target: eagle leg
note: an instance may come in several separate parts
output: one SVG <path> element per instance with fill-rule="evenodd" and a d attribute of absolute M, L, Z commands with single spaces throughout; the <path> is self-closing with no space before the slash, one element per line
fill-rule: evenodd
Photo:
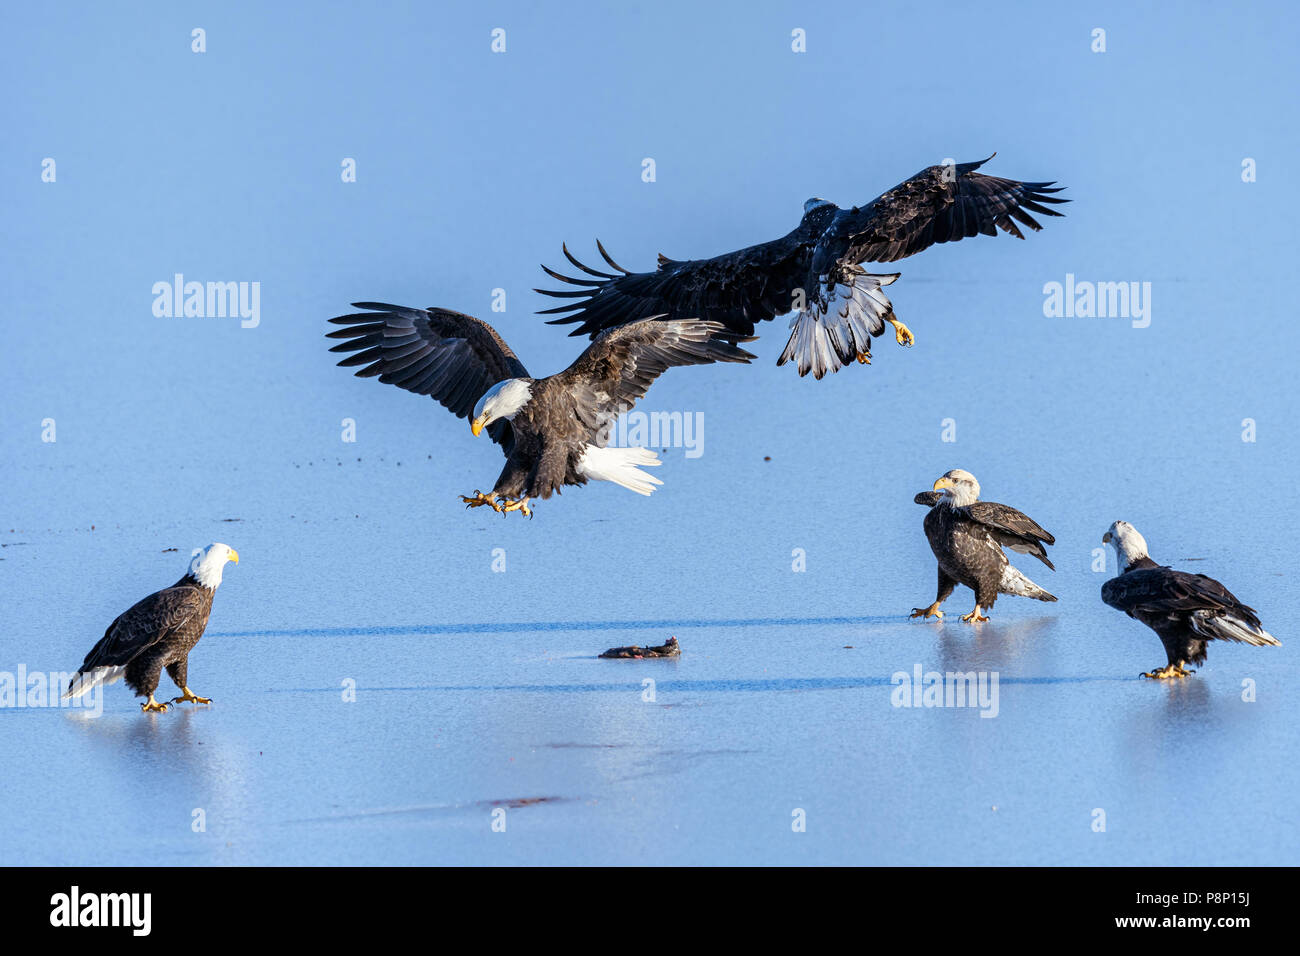
<path fill-rule="evenodd" d="M 1182 678 L 1190 676 L 1193 672 L 1185 669 L 1178 665 L 1174 664 L 1170 664 L 1162 668 L 1147 672 L 1143 672 L 1139 677 L 1159 680 L 1177 678 Z"/>
<path fill-rule="evenodd" d="M 211 704 L 211 698 L 202 697 L 195 694 L 185 685 L 183 688 L 183 696 L 172 699 L 172 703 L 179 703 L 188 702 L 198 704 Z"/>
<path fill-rule="evenodd" d="M 981 607 L 977 604 L 972 612 L 961 616 L 960 620 L 967 623 L 986 622 L 990 619 L 986 616 L 980 614 Z"/>
<path fill-rule="evenodd" d="M 895 317 L 890 317 L 886 320 L 893 325 L 895 330 L 896 340 L 900 346 L 911 347 L 914 343 L 915 339 L 913 334 L 907 326 Z"/>
<path fill-rule="evenodd" d="M 161 713 L 167 711 L 169 704 L 157 702 L 154 698 L 153 694 L 150 694 L 147 701 L 141 705 L 142 712 L 156 712 Z"/>
<path fill-rule="evenodd" d="M 936 601 L 930 606 L 923 608 L 914 608 L 908 618 L 915 618 L 920 617 L 924 619 L 934 617 L 941 621 L 944 616 L 943 612 L 939 610 L 940 602 Z"/>
<path fill-rule="evenodd" d="M 498 513 L 504 513 L 502 505 L 497 500 L 497 496 L 495 492 L 486 495 L 480 491 L 476 489 L 473 496 L 460 496 L 462 501 L 466 503 L 467 508 L 473 508 L 483 506 L 488 506 Z"/>
<path fill-rule="evenodd" d="M 533 514 L 528 505 L 530 499 L 527 497 L 515 500 L 507 500 L 502 509 L 503 513 L 508 513 L 512 511 L 519 511 L 523 514 L 531 519 Z"/>

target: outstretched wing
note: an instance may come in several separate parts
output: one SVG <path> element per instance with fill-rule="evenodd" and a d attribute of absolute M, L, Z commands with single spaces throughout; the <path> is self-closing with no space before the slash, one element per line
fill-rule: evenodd
<path fill-rule="evenodd" d="M 1030 215 L 1062 216 L 1049 206 L 1070 201 L 1051 195 L 1062 190 L 1051 182 L 1022 182 L 976 173 L 986 161 L 929 167 L 881 195 L 865 206 L 840 211 L 818 244 L 812 263 L 815 275 L 826 275 L 834 262 L 891 262 L 910 256 L 937 243 L 956 241 L 979 234 L 994 236 L 999 229 L 1021 239 L 1025 238 L 1017 223 L 1038 232 L 1042 226 Z"/>
<path fill-rule="evenodd" d="M 1054 566 L 1047 556 L 1044 545 L 1054 544 L 1055 538 L 1031 518 L 1014 508 L 995 502 L 978 501 L 960 509 L 972 520 L 987 528 L 1000 545 L 1018 552 L 1033 555 L 1054 571 Z"/>
<path fill-rule="evenodd" d="M 553 278 L 581 289 L 566 291 L 536 289 L 544 295 L 574 300 L 568 304 L 545 310 L 539 314 L 566 314 L 548 324 L 582 323 L 569 334 L 595 336 L 603 330 L 658 315 L 671 319 L 698 318 L 718 322 L 737 337 L 753 336 L 756 324 L 792 310 L 794 290 L 802 285 L 808 270 L 813 246 L 835 212 L 833 204 L 825 203 L 809 208 L 798 227 L 781 238 L 708 259 L 679 261 L 661 256 L 655 272 L 633 273 L 616 264 L 598 241 L 597 246 L 611 273 L 582 264 L 564 245 L 563 253 L 572 265 L 590 279 L 564 275 L 545 266 L 541 267 Z"/>
<path fill-rule="evenodd" d="M 663 372 L 672 367 L 720 362 L 748 363 L 754 355 L 717 336 L 727 332 L 722 324 L 698 319 L 668 319 L 653 316 L 636 322 L 611 329 L 599 335 L 573 364 L 550 380 L 572 395 L 579 418 L 594 431 L 609 424 L 618 415 L 631 408 Z"/>
<path fill-rule="evenodd" d="M 529 377 L 525 367 L 491 326 L 472 316 L 440 308 L 418 309 L 380 303 L 358 302 L 352 306 L 370 311 L 331 318 L 330 323 L 345 326 L 326 337 L 347 340 L 331 348 L 330 352 L 356 352 L 337 363 L 344 367 L 365 366 L 354 373 L 359 377 L 379 376 L 379 381 L 432 397 L 458 417 L 469 419 L 479 398 L 494 384 L 506 379 Z M 508 429 L 495 423 L 487 431 L 498 443 Z"/>
<path fill-rule="evenodd" d="M 112 622 L 101 639 L 86 656 L 80 670 L 86 672 L 102 667 L 122 667 L 128 664 L 142 652 L 182 626 L 203 608 L 204 596 L 199 588 L 190 586 L 173 586 L 150 595 L 135 604 Z"/>

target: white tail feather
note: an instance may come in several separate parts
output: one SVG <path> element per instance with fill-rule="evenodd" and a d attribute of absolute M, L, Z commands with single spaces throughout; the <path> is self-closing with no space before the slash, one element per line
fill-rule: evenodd
<path fill-rule="evenodd" d="M 794 359 L 801 377 L 811 371 L 818 380 L 828 372 L 835 372 L 861 356 L 870 357 L 870 340 L 884 331 L 886 319 L 893 316 L 892 304 L 881 289 L 898 278 L 898 274 L 869 274 L 857 267 L 849 267 L 848 272 L 853 277 L 851 284 L 822 285 L 820 302 L 811 303 L 791 320 L 792 333 L 777 363 L 783 365 Z"/>
<path fill-rule="evenodd" d="M 1004 568 L 999 585 L 999 593 L 1027 597 L 1046 602 L 1053 602 L 1058 601 L 1056 597 L 1036 584 L 1016 568 L 1009 564 Z"/>
<path fill-rule="evenodd" d="M 80 697 L 95 687 L 101 684 L 110 684 L 120 679 L 124 675 L 126 668 L 122 666 L 92 668 L 90 671 L 79 671 L 74 675 L 62 696 L 65 699 Z"/>
<path fill-rule="evenodd" d="M 639 494 L 649 496 L 656 486 L 663 485 L 662 481 L 643 471 L 638 466 L 658 466 L 662 463 L 655 452 L 639 447 L 599 447 L 588 445 L 578 464 L 579 473 L 592 480 L 610 481 Z"/>
<path fill-rule="evenodd" d="M 1196 611 L 1191 618 L 1191 627 L 1197 634 L 1210 639 L 1218 639 L 1244 643 L 1255 646 L 1280 646 L 1280 641 L 1264 630 L 1241 618 L 1204 611 Z"/>

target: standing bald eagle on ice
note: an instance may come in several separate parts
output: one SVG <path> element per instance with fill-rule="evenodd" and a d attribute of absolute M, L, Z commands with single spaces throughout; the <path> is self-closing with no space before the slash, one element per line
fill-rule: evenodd
<path fill-rule="evenodd" d="M 65 698 L 79 697 L 98 685 L 112 683 L 123 677 L 135 695 L 148 697 L 141 706 L 144 712 L 165 712 L 170 705 L 153 700 L 163 667 L 184 695 L 171 702 L 211 703 L 211 699 L 195 695 L 187 686 L 187 657 L 204 633 L 210 615 L 213 599 L 227 561 L 239 562 L 238 553 L 224 544 L 213 543 L 194 557 L 186 574 L 172 586 L 147 596 L 117 617 L 89 653 L 64 693 Z"/>
<path fill-rule="evenodd" d="M 1062 216 L 1046 205 L 1069 202 L 1051 195 L 1061 190 L 1049 182 L 1022 182 L 976 173 L 986 161 L 929 167 L 863 206 L 842 209 L 824 199 L 808 199 L 800 225 L 783 237 L 709 259 L 678 261 L 661 255 L 655 272 L 632 273 L 615 263 L 598 241 L 599 252 L 614 273 L 592 269 L 562 247 L 568 262 L 591 278 L 570 277 L 543 266 L 551 278 L 584 288 L 575 291 L 535 290 L 548 296 L 578 300 L 540 314 L 568 313 L 550 324 L 582 323 L 570 334 L 594 336 L 613 326 L 661 314 L 671 319 L 692 316 L 721 322 L 737 336 L 753 336 L 756 323 L 793 311 L 792 332 L 777 365 L 795 360 L 800 377 L 811 371 L 817 379 L 854 361 L 870 364 L 870 342 L 891 323 L 899 345 L 912 346 L 914 335 L 893 313 L 892 305 L 882 290 L 900 275 L 866 273 L 861 262 L 894 262 L 938 244 L 1003 231 L 1023 240 L 1018 223 L 1038 232 L 1042 227 L 1030 214 Z"/>
<path fill-rule="evenodd" d="M 937 599 L 927 608 L 915 608 L 909 617 L 944 618 L 940 606 L 959 583 L 975 591 L 975 610 L 961 617 L 964 622 L 988 621 L 980 612 L 993 606 L 999 594 L 1022 596 L 1053 603 L 1057 598 L 1031 581 L 1009 562 L 1002 548 L 1033 555 L 1054 571 L 1044 546 L 1054 544 L 1054 537 L 1022 512 L 1000 503 L 979 501 L 980 486 L 972 474 L 956 468 L 937 479 L 932 491 L 916 494 L 915 502 L 931 507 L 924 520 L 924 530 L 938 564 Z"/>
<path fill-rule="evenodd" d="M 366 366 L 355 373 L 434 398 L 457 416 L 468 419 L 476 437 L 484 427 L 508 459 L 491 493 L 460 497 L 470 507 L 488 506 L 499 513 L 518 511 L 531 517 L 530 498 L 548 498 L 565 486 L 586 484 L 590 480 L 610 481 L 644 496 L 663 483 L 640 468 L 661 464 L 655 453 L 647 449 L 606 447 L 610 429 L 617 416 L 633 407 L 660 375 L 670 367 L 728 362 L 746 363 L 755 356 L 714 335 L 724 330 L 719 324 L 691 318 L 662 321 L 649 319 L 605 331 L 564 371 L 545 378 L 532 378 L 495 329 L 473 316 L 436 308 L 426 310 L 362 301 L 353 307 L 370 310 L 328 320 L 344 327 L 327 335 L 348 340 L 331 348 L 332 352 L 359 352 L 338 362 L 341 367 Z"/>
<path fill-rule="evenodd" d="M 1116 577 L 1104 582 L 1101 593 L 1104 602 L 1155 630 L 1167 652 L 1167 666 L 1139 675 L 1154 679 L 1182 678 L 1194 673 L 1185 668 L 1186 663 L 1201 664 L 1206 660 L 1208 642 L 1215 639 L 1259 646 L 1279 646 L 1281 642 L 1264 630 L 1254 609 L 1242 603 L 1219 582 L 1204 575 L 1187 573 L 1157 564 L 1149 555 L 1144 538 L 1129 522 L 1115 521 L 1101 539 L 1115 547 L 1119 569 Z"/>

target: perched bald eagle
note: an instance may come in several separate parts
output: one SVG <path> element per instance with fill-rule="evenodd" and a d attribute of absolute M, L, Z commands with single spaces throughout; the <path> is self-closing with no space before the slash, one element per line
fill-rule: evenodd
<path fill-rule="evenodd" d="M 640 468 L 661 464 L 655 452 L 639 447 L 607 447 L 610 430 L 618 416 L 632 407 L 663 372 L 672 367 L 727 362 L 746 363 L 755 356 L 716 336 L 722 325 L 693 318 L 658 321 L 658 316 L 602 332 L 566 370 L 545 378 L 533 378 L 495 330 L 472 316 L 437 308 L 425 310 L 378 303 L 353 303 L 354 307 L 371 311 L 332 318 L 330 323 L 347 326 L 327 335 L 348 340 L 331 348 L 332 352 L 358 352 L 338 362 L 339 366 L 366 366 L 355 373 L 434 398 L 458 417 L 467 418 L 476 437 L 485 427 L 507 459 L 492 493 L 461 497 L 468 507 L 488 506 L 499 513 L 518 511 L 531 517 L 530 498 L 548 498 L 565 486 L 586 484 L 589 480 L 610 481 L 644 496 L 663 483 Z"/>
<path fill-rule="evenodd" d="M 1041 226 L 1030 214 L 1062 216 L 1045 204 L 1064 204 L 1052 182 L 1022 182 L 976 173 L 986 161 L 929 167 L 863 206 L 843 209 L 823 199 L 808 199 L 800 225 L 783 237 L 709 259 L 680 261 L 660 255 L 655 272 L 633 273 L 616 264 L 598 241 L 599 252 L 614 273 L 590 268 L 562 247 L 568 262 L 590 278 L 570 277 L 543 266 L 551 278 L 584 288 L 575 291 L 535 290 L 549 296 L 576 300 L 540 314 L 568 313 L 550 324 L 581 323 L 571 334 L 594 336 L 614 326 L 660 314 L 672 319 L 693 316 L 721 322 L 737 336 L 753 336 L 755 324 L 795 310 L 792 332 L 777 365 L 795 360 L 800 377 L 811 371 L 817 380 L 855 360 L 870 364 L 870 341 L 892 324 L 899 345 L 913 345 L 913 333 L 897 319 L 883 289 L 900 275 L 867 273 L 859 264 L 866 262 L 893 262 L 938 244 L 1001 230 L 1023 240 L 1018 223 L 1038 232 Z"/>
<path fill-rule="evenodd" d="M 1255 611 L 1235 598 L 1221 583 L 1205 575 L 1187 573 L 1160 565 L 1150 558 L 1144 538 L 1129 522 L 1115 521 L 1101 539 L 1115 548 L 1119 569 L 1117 576 L 1104 583 L 1101 592 L 1104 603 L 1147 625 L 1158 634 L 1167 654 L 1167 666 L 1140 674 L 1151 679 L 1183 678 L 1193 673 L 1185 668 L 1188 663 L 1201 665 L 1207 657 L 1207 641 L 1224 640 L 1258 646 L 1279 646 L 1281 642 L 1264 630 Z"/>
<path fill-rule="evenodd" d="M 148 697 L 141 706 L 144 712 L 165 712 L 170 705 L 153 700 L 163 667 L 184 694 L 171 702 L 211 703 L 211 699 L 195 695 L 187 686 L 187 657 L 204 633 L 217 587 L 221 584 L 223 569 L 227 561 L 239 562 L 238 552 L 222 543 L 213 543 L 195 555 L 186 574 L 172 586 L 147 596 L 117 617 L 89 653 L 64 693 L 65 698 L 79 697 L 99 684 L 109 684 L 125 676 L 127 684 L 137 696 Z"/>
<path fill-rule="evenodd" d="M 927 608 L 914 608 L 910 617 L 944 618 L 940 606 L 959 582 L 975 591 L 975 610 L 961 617 L 963 622 L 980 622 L 989 620 L 980 611 L 992 608 L 999 593 L 1020 596 L 1053 603 L 1058 599 L 1043 589 L 1010 564 L 1002 548 L 1033 555 L 1054 571 L 1044 546 L 1054 544 L 1054 537 L 1026 515 L 1006 505 L 979 500 L 979 485 L 971 473 L 955 468 L 936 480 L 932 491 L 919 493 L 914 500 L 931 508 L 924 519 L 924 530 L 938 564 L 937 599 Z"/>

